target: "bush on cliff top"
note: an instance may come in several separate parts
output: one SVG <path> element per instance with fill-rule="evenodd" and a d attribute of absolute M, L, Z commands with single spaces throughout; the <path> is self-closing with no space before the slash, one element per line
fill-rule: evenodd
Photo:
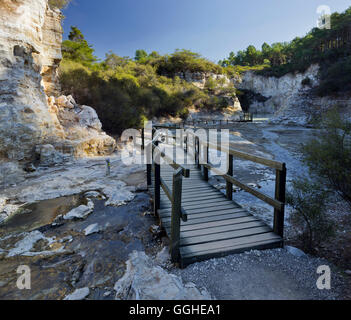
<path fill-rule="evenodd" d="M 49 5 L 51 8 L 55 8 L 62 9 L 68 5 L 71 0 L 49 0 Z"/>

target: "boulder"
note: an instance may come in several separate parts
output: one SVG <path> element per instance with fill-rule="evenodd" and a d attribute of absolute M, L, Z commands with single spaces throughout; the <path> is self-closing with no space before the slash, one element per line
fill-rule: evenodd
<path fill-rule="evenodd" d="M 84 300 L 90 293 L 90 289 L 86 287 L 84 288 L 76 289 L 73 293 L 65 297 L 64 300 Z"/>
<path fill-rule="evenodd" d="M 85 235 L 88 236 L 92 234 L 100 232 L 100 227 L 96 222 L 95 224 L 89 225 L 84 231 Z"/>
<path fill-rule="evenodd" d="M 83 219 L 85 219 L 88 215 L 92 213 L 94 209 L 94 204 L 91 200 L 90 202 L 89 200 L 88 205 L 82 205 L 72 210 L 65 215 L 63 217 L 64 220 Z"/>
<path fill-rule="evenodd" d="M 58 164 L 62 164 L 66 159 L 64 155 L 56 150 L 53 145 L 48 144 L 46 145 L 41 145 L 36 147 L 36 152 L 39 156 L 40 160 L 40 164 L 43 166 L 52 166 Z"/>
<path fill-rule="evenodd" d="M 116 283 L 114 288 L 116 292 L 116 300 L 210 300 L 211 298 L 210 294 L 205 290 L 199 291 L 194 284 L 184 284 L 180 278 L 174 275 L 169 273 L 160 267 L 154 265 L 151 259 L 143 252 L 134 251 L 127 262 L 127 268 L 124 276 Z"/>
<path fill-rule="evenodd" d="M 289 246 L 285 246 L 285 249 L 291 254 L 297 257 L 306 257 L 307 255 L 301 250 L 295 247 Z"/>
<path fill-rule="evenodd" d="M 79 122 L 82 127 L 92 128 L 99 131 L 102 129 L 102 125 L 95 110 L 91 107 L 83 105 L 82 107 L 81 105 L 82 112 L 81 110 L 78 114 L 79 118 Z"/>
<path fill-rule="evenodd" d="M 57 105 L 62 108 L 64 108 L 73 109 L 75 106 L 75 102 L 72 96 L 68 96 L 68 97 L 61 95 L 57 100 Z"/>

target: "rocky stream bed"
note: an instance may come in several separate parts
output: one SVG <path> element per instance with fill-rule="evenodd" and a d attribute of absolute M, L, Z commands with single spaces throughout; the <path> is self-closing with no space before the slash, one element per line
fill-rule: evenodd
<path fill-rule="evenodd" d="M 349 285 L 350 275 L 327 260 L 307 255 L 291 247 L 261 252 L 256 251 L 193 264 L 182 270 L 171 264 L 167 248 L 168 240 L 158 226 L 158 220 L 151 213 L 150 197 L 146 190 L 145 167 L 138 164 L 124 165 L 121 153 L 111 156 L 111 175 L 106 175 L 106 158 L 102 157 L 84 159 L 48 168 L 40 167 L 34 172 L 27 175 L 25 181 L 18 185 L 13 185 L 0 191 L 0 212 L 3 221 L 0 225 L 0 299 L 65 299 L 69 300 L 92 299 L 313 299 L 337 299 L 348 298 L 346 289 Z M 264 123 L 241 125 L 231 135 L 238 149 L 286 162 L 288 166 L 288 184 L 296 174 L 302 173 L 307 169 L 301 164 L 295 141 L 301 143 L 313 134 L 313 129 L 298 127 L 286 127 Z M 244 161 L 235 160 L 235 173 L 237 177 L 271 195 L 274 189 L 274 175 L 270 170 Z M 273 216 L 270 208 L 239 190 L 235 190 L 233 199 L 270 224 Z M 332 271 L 332 290 L 319 290 L 315 284 L 318 278 L 317 268 L 322 265 L 329 265 Z M 29 266 L 31 271 L 31 290 L 19 290 L 16 284 L 19 276 L 16 269 L 22 265 Z M 220 177 L 212 177 L 210 181 L 221 190 L 223 183 Z M 290 226 L 287 218 L 287 235 L 290 235 Z"/>

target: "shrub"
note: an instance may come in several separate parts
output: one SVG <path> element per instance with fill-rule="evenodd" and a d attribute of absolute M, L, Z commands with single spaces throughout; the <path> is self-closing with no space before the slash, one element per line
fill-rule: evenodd
<path fill-rule="evenodd" d="M 51 8 L 55 8 L 62 9 L 68 5 L 71 0 L 49 0 L 49 5 Z"/>
<path fill-rule="evenodd" d="M 329 196 L 327 191 L 323 190 L 320 184 L 310 182 L 306 179 L 297 179 L 292 182 L 292 189 L 287 194 L 286 202 L 293 207 L 294 211 L 291 216 L 290 219 L 292 223 L 299 231 L 299 238 L 305 251 L 313 253 L 316 247 L 317 247 L 324 241 L 331 237 L 334 233 L 333 225 L 326 213 L 325 208 L 326 203 Z"/>
<path fill-rule="evenodd" d="M 338 111 L 335 109 L 327 113 L 321 125 L 321 131 L 317 136 L 305 145 L 303 149 L 304 153 L 304 159 L 313 174 L 315 174 L 322 179 L 322 183 L 326 182 L 329 188 L 334 190 L 348 203 L 351 209 L 351 146 L 349 142 L 351 131 L 351 122 L 342 119 Z"/>

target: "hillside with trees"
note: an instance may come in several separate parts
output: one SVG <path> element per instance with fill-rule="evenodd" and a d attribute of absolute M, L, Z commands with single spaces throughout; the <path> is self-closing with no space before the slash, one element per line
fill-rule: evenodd
<path fill-rule="evenodd" d="M 224 68 L 188 50 L 177 50 L 171 54 L 163 56 L 154 51 L 149 54 L 142 50 L 137 50 L 134 58 L 121 57 L 112 52 L 107 53 L 103 61 L 99 61 L 94 54 L 94 49 L 85 39 L 81 31 L 77 27 L 72 27 L 68 40 L 64 41 L 62 45 L 63 59 L 60 69 L 60 80 L 63 93 L 72 94 L 80 103 L 94 106 L 107 131 L 119 133 L 124 129 L 130 127 L 139 127 L 144 120 L 162 116 L 187 117 L 189 107 L 205 108 L 209 110 L 218 110 L 228 106 L 226 100 L 220 95 L 223 94 L 235 96 L 235 88 L 231 86 L 224 88 L 214 80 L 209 80 L 204 90 L 200 89 L 175 75 L 180 72 L 212 74 L 220 74 L 225 72 Z"/>
<path fill-rule="evenodd" d="M 288 73 L 295 72 L 304 72 L 312 64 L 318 64 L 321 66 L 320 75 L 321 82 L 315 93 L 321 96 L 328 95 L 332 95 L 351 92 L 351 7 L 342 13 L 333 13 L 331 16 L 331 29 L 326 29 L 314 28 L 305 37 L 297 37 L 290 42 L 280 42 L 270 45 L 264 42 L 260 50 L 251 45 L 244 51 L 240 51 L 236 53 L 231 52 L 227 58 L 219 62 L 221 66 L 225 67 L 232 72 L 240 73 L 248 70 L 253 70 L 261 75 L 280 77 Z"/>

